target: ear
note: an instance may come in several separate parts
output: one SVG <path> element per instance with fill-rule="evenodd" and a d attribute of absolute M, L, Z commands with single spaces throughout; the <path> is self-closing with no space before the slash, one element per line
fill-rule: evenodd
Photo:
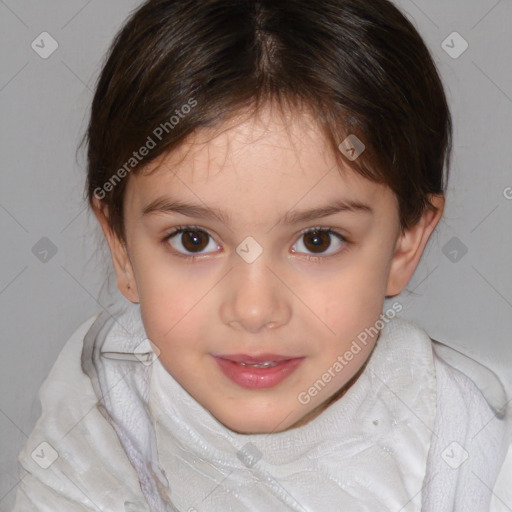
<path fill-rule="evenodd" d="M 113 231 L 109 223 L 107 207 L 101 203 L 98 199 L 94 199 L 93 211 L 101 227 L 108 244 L 113 264 L 117 279 L 118 290 L 130 301 L 134 303 L 139 303 L 139 297 L 132 267 L 127 250 L 126 243 L 120 240 L 118 236 Z"/>
<path fill-rule="evenodd" d="M 417 223 L 401 233 L 397 241 L 391 263 L 387 286 L 386 297 L 392 297 L 398 295 L 405 287 L 408 283 L 418 265 L 426 245 L 431 235 L 441 218 L 443 213 L 445 202 L 444 196 L 440 195 L 430 195 L 430 201 L 433 208 L 427 208 L 420 219 Z"/>

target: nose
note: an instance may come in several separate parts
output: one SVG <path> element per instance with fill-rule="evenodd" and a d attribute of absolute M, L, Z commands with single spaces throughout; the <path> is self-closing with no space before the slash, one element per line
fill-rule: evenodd
<path fill-rule="evenodd" d="M 292 312 L 290 299 L 292 295 L 283 282 L 278 276 L 279 272 L 270 268 L 266 260 L 261 257 L 249 264 L 244 261 L 236 263 L 224 282 L 224 292 L 220 310 L 221 319 L 226 324 L 237 329 L 255 333 L 268 329 L 275 329 L 288 323 Z"/>

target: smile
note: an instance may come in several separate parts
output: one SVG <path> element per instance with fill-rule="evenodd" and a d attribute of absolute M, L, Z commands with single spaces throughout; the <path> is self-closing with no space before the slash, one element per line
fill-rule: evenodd
<path fill-rule="evenodd" d="M 268 354 L 259 356 L 236 355 L 214 356 L 221 372 L 229 379 L 236 384 L 242 387 L 252 389 L 259 389 L 268 388 L 276 386 L 282 382 L 295 371 L 305 358 L 303 357 L 291 357 L 272 355 Z"/>

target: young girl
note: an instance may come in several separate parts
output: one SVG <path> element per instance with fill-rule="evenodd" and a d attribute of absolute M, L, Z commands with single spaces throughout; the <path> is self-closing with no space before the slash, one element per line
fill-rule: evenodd
<path fill-rule="evenodd" d="M 18 489 L 15 512 L 42 511 L 380 511 L 476 512 L 512 510 L 512 468 L 510 415 L 502 385 L 490 370 L 431 339 L 423 330 L 398 316 L 403 307 L 395 298 L 409 282 L 430 236 L 442 216 L 451 144 L 451 119 L 440 78 L 426 46 L 409 21 L 388 0 L 148 0 L 132 16 L 115 39 L 97 85 L 88 132 L 88 200 L 108 242 L 122 300 L 84 323 L 65 346 L 40 393 L 43 413 L 18 459 L 26 473 Z"/>

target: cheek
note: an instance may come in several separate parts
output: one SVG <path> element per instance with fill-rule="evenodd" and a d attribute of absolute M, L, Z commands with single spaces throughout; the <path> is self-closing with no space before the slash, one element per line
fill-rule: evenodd
<path fill-rule="evenodd" d="M 151 301 L 158 297 L 162 300 L 166 299 L 175 302 L 197 302 L 215 282 L 215 267 L 204 262 L 198 263 L 190 263 L 166 252 L 163 245 L 156 248 L 151 240 L 143 240 L 132 254 L 131 258 L 138 290 L 145 300 Z"/>
<path fill-rule="evenodd" d="M 175 360 L 188 361 L 189 357 L 194 357 L 203 353 L 205 349 L 203 345 L 208 338 L 209 330 L 213 324 L 212 314 L 214 310 L 209 296 L 204 294 L 209 290 L 197 283 L 176 275 L 175 279 L 157 280 L 152 284 L 150 280 L 144 284 L 145 290 L 140 301 L 141 314 L 147 336 L 157 345 L 161 352 L 161 359 L 171 365 Z"/>
<path fill-rule="evenodd" d="M 160 309 L 167 308 L 168 315 L 177 316 L 186 309 L 183 299 L 190 295 L 183 290 L 188 281 L 176 265 L 172 266 L 169 258 L 161 248 L 154 249 L 147 240 L 145 244 L 141 244 L 132 252 L 131 259 L 141 306 L 145 308 L 147 312 L 152 311 L 156 312 Z"/>
<path fill-rule="evenodd" d="M 202 330 L 201 319 L 205 313 L 201 308 L 201 304 L 188 304 L 181 300 L 170 300 L 154 294 L 151 299 L 140 303 L 142 320 L 148 337 L 160 350 L 159 359 L 167 370 L 180 382 L 188 382 L 195 379 L 199 360 L 204 355 L 204 349 L 201 345 L 206 338 Z"/>
<path fill-rule="evenodd" d="M 329 281 L 325 288 L 315 295 L 314 301 L 321 305 L 326 324 L 338 335 L 351 337 L 359 332 L 365 327 L 372 324 L 381 314 L 384 302 L 387 279 L 385 260 L 375 258 L 366 258 L 358 255 L 354 260 L 353 264 L 348 266 Z"/>
<path fill-rule="evenodd" d="M 220 279 L 207 265 L 200 266 L 192 264 L 172 263 L 170 256 L 163 252 L 147 245 L 139 244 L 132 253 L 132 263 L 138 290 L 141 313 L 147 336 L 160 350 L 160 358 L 168 368 L 172 366 L 176 360 L 191 362 L 190 358 L 194 359 L 194 353 L 199 354 L 203 353 L 205 348 L 200 345 L 208 339 L 209 330 L 213 324 L 212 314 L 215 310 L 212 302 L 215 296 L 215 285 Z M 173 373 L 180 372 L 180 368 L 174 368 Z"/>
<path fill-rule="evenodd" d="M 201 337 L 201 327 L 208 312 L 200 296 L 196 297 L 197 293 L 192 293 L 192 290 L 182 288 L 178 293 L 174 287 L 173 291 L 165 290 L 161 294 L 155 289 L 146 293 L 144 299 L 140 301 L 141 314 L 148 337 L 159 346 L 162 344 L 174 346 L 178 349 L 180 345 L 192 349 Z"/>

